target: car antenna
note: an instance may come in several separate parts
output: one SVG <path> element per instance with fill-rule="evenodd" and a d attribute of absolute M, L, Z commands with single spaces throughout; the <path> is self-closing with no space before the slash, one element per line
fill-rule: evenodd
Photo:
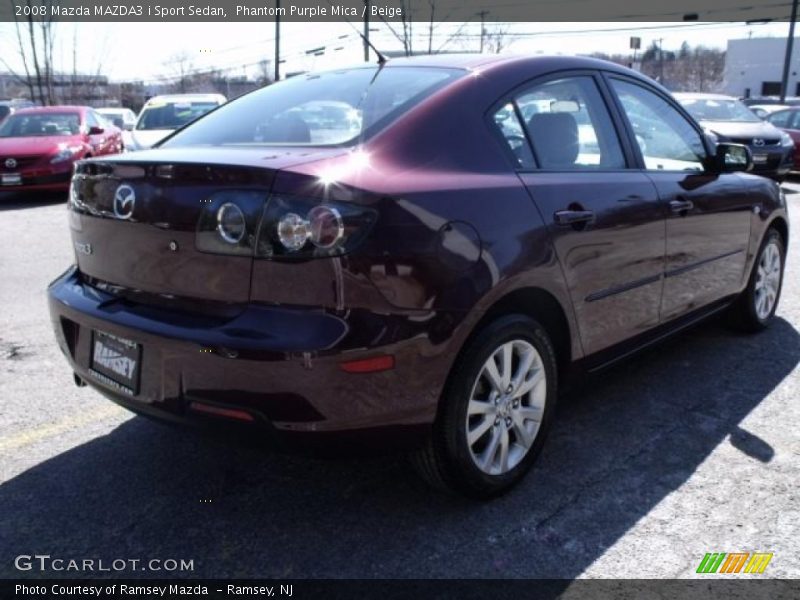
<path fill-rule="evenodd" d="M 377 62 L 381 67 L 387 62 L 387 58 L 369 41 L 368 37 L 363 34 L 346 16 L 344 19 L 358 34 L 364 42 L 366 44 L 374 51 L 378 58 Z M 334 6 L 331 0 L 327 0 L 328 4 L 332 7 Z"/>

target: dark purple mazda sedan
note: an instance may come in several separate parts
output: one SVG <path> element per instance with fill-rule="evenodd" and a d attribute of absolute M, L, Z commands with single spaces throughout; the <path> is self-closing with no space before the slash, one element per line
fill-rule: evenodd
<path fill-rule="evenodd" d="M 295 77 L 228 103 L 172 135 L 151 151 L 83 161 L 75 168 L 68 209 L 77 263 L 49 286 L 50 312 L 58 341 L 77 378 L 134 412 L 179 422 L 234 423 L 280 442 L 362 442 L 370 448 L 403 445 L 428 481 L 480 498 L 501 493 L 521 478 L 535 460 L 552 422 L 559 386 L 724 309 L 740 328 L 754 332 L 768 325 L 779 301 L 788 230 L 784 195 L 773 181 L 745 173 L 753 164 L 747 147 L 713 143 L 664 89 L 633 71 L 589 58 L 470 56 L 417 58 Z"/>

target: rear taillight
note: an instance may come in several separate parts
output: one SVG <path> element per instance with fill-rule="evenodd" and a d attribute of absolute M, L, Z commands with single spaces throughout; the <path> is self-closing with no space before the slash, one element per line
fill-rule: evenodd
<path fill-rule="evenodd" d="M 289 260 L 342 255 L 353 250 L 366 236 L 376 220 L 377 213 L 372 209 L 349 203 L 316 200 L 283 195 L 270 197 L 265 203 L 265 193 L 257 191 L 226 191 L 216 193 L 204 201 L 198 225 L 196 243 L 198 250 L 205 252 Z"/>
<path fill-rule="evenodd" d="M 374 225 L 377 215 L 375 210 L 355 204 L 335 201 L 324 201 L 288 196 L 272 196 L 266 206 L 261 221 L 256 249 L 256 256 L 290 259 L 301 259 L 342 255 L 351 251 L 361 243 Z"/>
<path fill-rule="evenodd" d="M 198 251 L 219 254 L 253 256 L 260 216 L 263 211 L 266 195 L 263 191 L 232 190 L 215 193 L 202 201 L 202 209 L 197 228 L 196 244 Z"/>

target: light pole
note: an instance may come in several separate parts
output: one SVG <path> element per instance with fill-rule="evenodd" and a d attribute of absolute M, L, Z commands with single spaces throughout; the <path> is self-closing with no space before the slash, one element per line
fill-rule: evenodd
<path fill-rule="evenodd" d="M 280 4 L 280 0 L 276 0 L 276 11 L 275 34 L 275 58 L 274 56 L 275 67 L 274 78 L 275 82 L 279 81 L 280 75 Z"/>
<path fill-rule="evenodd" d="M 786 98 L 788 86 L 789 74 L 791 63 L 794 37 L 795 23 L 797 15 L 798 4 L 798 0 L 793 0 L 789 32 L 787 40 L 781 88 L 781 95 L 780 102 L 784 103 Z"/>

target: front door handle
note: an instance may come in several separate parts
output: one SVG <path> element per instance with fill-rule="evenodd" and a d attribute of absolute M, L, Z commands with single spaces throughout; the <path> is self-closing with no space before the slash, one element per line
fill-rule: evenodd
<path fill-rule="evenodd" d="M 589 210 L 563 210 L 554 212 L 554 220 L 557 225 L 568 226 L 579 224 L 589 223 L 594 220 L 594 212 Z"/>
<path fill-rule="evenodd" d="M 672 213 L 679 214 L 687 212 L 693 209 L 694 205 L 692 201 L 683 199 L 684 200 L 674 200 L 669 202 L 670 209 Z"/>

